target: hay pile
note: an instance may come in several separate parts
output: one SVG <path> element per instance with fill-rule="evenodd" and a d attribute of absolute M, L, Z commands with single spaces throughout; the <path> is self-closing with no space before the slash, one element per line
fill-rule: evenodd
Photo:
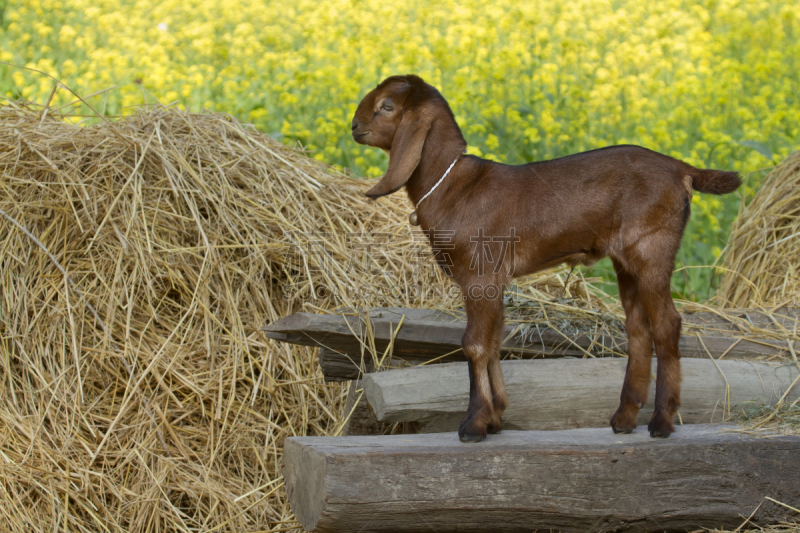
<path fill-rule="evenodd" d="M 271 343 L 257 331 L 261 325 L 301 309 L 319 311 L 357 305 L 456 306 L 457 296 L 427 255 L 427 247 L 405 222 L 408 209 L 401 194 L 374 203 L 362 196 L 367 184 L 347 177 L 222 114 L 190 114 L 158 106 L 142 110 L 130 117 L 83 127 L 65 121 L 48 110 L 15 105 L 0 108 L 0 474 L 0 531 L 288 531 L 297 527 L 285 498 L 279 467 L 282 440 L 288 436 L 334 434 L 341 430 L 345 392 L 340 385 L 324 385 L 313 350 Z M 530 298 L 550 299 L 564 294 L 564 274 L 556 272 L 530 278 L 518 289 Z M 592 299 L 581 280 L 573 276 L 569 290 L 587 302 Z"/>
<path fill-rule="evenodd" d="M 715 299 L 722 307 L 745 308 L 759 308 L 768 311 L 783 306 L 800 307 L 800 269 L 796 260 L 800 255 L 800 150 L 783 161 L 763 180 L 750 202 L 741 209 L 730 235 L 722 263 L 723 276 Z M 741 417 L 750 423 L 750 428 L 796 434 L 800 429 L 800 404 L 796 401 L 788 405 L 779 405 L 774 408 L 755 406 Z M 791 342 L 790 347 L 800 345 L 800 327 L 795 323 L 793 328 L 779 332 L 779 337 Z M 792 350 L 791 361 L 798 365 L 797 354 Z M 758 332 L 762 338 L 769 338 L 762 332 Z"/>
<path fill-rule="evenodd" d="M 717 297 L 726 305 L 732 307 L 774 307 L 778 305 L 800 305 L 800 267 L 797 260 L 800 255 L 800 150 L 779 164 L 765 179 L 747 207 L 742 209 L 732 230 L 722 265 L 725 271 Z"/>

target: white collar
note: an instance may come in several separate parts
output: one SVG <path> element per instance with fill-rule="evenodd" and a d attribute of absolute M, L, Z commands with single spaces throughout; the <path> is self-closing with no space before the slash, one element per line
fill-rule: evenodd
<path fill-rule="evenodd" d="M 449 173 L 459 159 L 461 154 L 459 154 L 435 185 L 417 202 L 416 207 L 418 207 L 429 195 L 433 193 L 436 188 L 440 185 Z"/>

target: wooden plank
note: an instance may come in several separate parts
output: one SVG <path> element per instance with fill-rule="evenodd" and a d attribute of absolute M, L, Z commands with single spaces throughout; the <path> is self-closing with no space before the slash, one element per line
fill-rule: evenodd
<path fill-rule="evenodd" d="M 624 358 L 578 359 L 523 361 L 505 361 L 501 363 L 511 404 L 502 417 L 504 428 L 522 430 L 545 430 L 590 427 L 608 427 L 611 416 L 618 407 L 627 362 Z M 467 408 L 469 387 L 467 363 L 450 363 L 366 374 L 362 382 L 368 401 L 380 422 L 418 422 L 420 431 L 428 433 L 455 431 Z M 703 359 L 682 359 L 681 418 L 684 424 L 719 422 L 725 420 L 729 403 L 732 411 L 749 404 L 773 405 L 790 386 L 800 373 L 796 365 Z M 655 387 L 652 383 L 648 403 L 639 414 L 640 423 L 648 421 L 653 411 Z M 792 388 L 787 398 L 790 402 L 800 397 L 800 383 Z M 656 374 L 656 360 L 651 371 Z"/>
<path fill-rule="evenodd" d="M 325 347 L 320 347 L 318 355 L 319 362 L 325 381 L 330 381 L 337 382 L 344 381 L 359 380 L 364 374 L 374 372 L 374 366 L 370 358 L 365 357 L 362 363 L 360 354 L 357 358 L 345 353 L 341 353 Z"/>
<path fill-rule="evenodd" d="M 369 331 L 361 315 L 323 315 L 307 313 L 296 313 L 262 329 L 267 337 L 295 344 L 325 347 L 332 351 L 348 354 L 353 360 L 359 360 Z M 463 319 L 449 321 L 410 317 L 405 319 L 403 325 L 394 340 L 393 355 L 405 359 L 423 361 L 459 349 L 466 324 Z M 628 345 L 624 338 L 605 337 L 596 339 L 591 335 L 580 335 L 568 340 L 560 333 L 550 328 L 532 329 L 526 332 L 518 331 L 511 335 L 516 326 L 508 325 L 505 329 L 505 336 L 512 335 L 503 345 L 502 352 L 525 357 L 560 357 L 565 355 L 582 356 L 588 347 L 602 353 L 603 347 L 614 348 L 615 343 L 621 341 Z M 381 352 L 387 347 L 402 315 L 381 313 L 370 316 L 370 326 L 377 350 Z"/>
<path fill-rule="evenodd" d="M 759 329 L 775 331 L 785 330 L 790 332 L 800 330 L 800 308 L 785 307 L 766 313 L 753 309 L 721 309 L 725 316 L 709 311 L 689 313 L 682 313 L 684 327 L 700 330 L 705 334 L 715 331 L 728 331 L 732 333 L 748 333 L 748 328 L 742 327 L 725 317 L 734 317 L 743 323 L 749 325 L 751 329 Z"/>
<path fill-rule="evenodd" d="M 385 308 L 371 308 L 368 313 L 355 313 L 323 315 L 306 313 L 297 313 L 262 328 L 267 337 L 295 344 L 321 347 L 320 362 L 327 381 L 357 380 L 364 371 L 371 372 L 370 361 L 361 362 L 367 340 L 373 337 L 376 350 L 381 354 L 385 351 L 402 317 L 407 316 L 394 341 L 392 353 L 395 360 L 406 365 L 416 365 L 452 352 L 456 352 L 436 362 L 464 361 L 460 346 L 465 327 L 463 315 L 423 309 Z M 600 335 L 585 332 L 568 336 L 551 328 L 534 327 L 518 328 L 510 323 L 504 333 L 506 339 L 501 350 L 504 357 L 525 358 L 584 357 L 587 352 L 596 357 L 627 353 L 627 338 L 623 336 Z M 742 359 L 783 354 L 787 348 L 787 341 L 747 339 L 731 336 L 735 333 L 741 335 L 741 328 L 722 319 L 713 313 L 695 313 L 683 316 L 687 323 L 714 334 L 684 334 L 679 341 L 683 357 L 706 358 L 710 354 L 717 358 L 724 353 L 726 359 Z M 762 314 L 744 310 L 734 310 L 766 330 L 773 319 Z M 796 308 L 777 315 L 781 325 L 789 328 L 796 324 Z"/>
<path fill-rule="evenodd" d="M 359 531 L 511 532 L 559 530 L 563 532 L 611 531 L 680 531 L 737 526 L 758 507 L 751 521 L 760 525 L 790 518 L 792 511 L 763 498 L 767 495 L 780 502 L 796 503 L 800 490 L 800 435 L 759 438 L 704 425 L 682 426 L 669 439 L 651 439 L 643 427 L 629 435 L 614 435 L 610 429 L 580 429 L 560 431 L 505 431 L 477 444 L 461 444 L 455 433 L 352 437 L 294 437 L 285 439 L 283 473 L 292 510 L 305 529 L 322 532 Z"/>
<path fill-rule="evenodd" d="M 390 424 L 379 422 L 367 402 L 362 383 L 360 380 L 350 381 L 344 412 L 349 417 L 342 433 L 344 436 L 357 435 L 380 435 L 386 433 L 391 426 Z"/>

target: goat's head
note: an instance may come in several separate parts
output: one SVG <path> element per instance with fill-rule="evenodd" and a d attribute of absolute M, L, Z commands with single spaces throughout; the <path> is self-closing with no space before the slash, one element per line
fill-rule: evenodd
<path fill-rule="evenodd" d="M 388 152 L 390 156 L 389 167 L 384 177 L 365 194 L 373 199 L 395 192 L 407 182 L 419 163 L 426 138 L 434 118 L 443 103 L 449 114 L 449 107 L 436 89 L 426 83 L 419 76 L 410 75 L 406 76 L 393 76 L 386 79 L 363 98 L 358 107 L 352 122 L 352 134 L 355 141 L 361 144 L 380 148 Z"/>

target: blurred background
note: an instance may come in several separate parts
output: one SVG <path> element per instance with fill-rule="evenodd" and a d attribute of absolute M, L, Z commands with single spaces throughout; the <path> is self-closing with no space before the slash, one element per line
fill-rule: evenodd
<path fill-rule="evenodd" d="M 645 4 L 628 0 L 574 0 L 498 1 L 390 2 L 359 0 L 337 2 L 248 0 L 0 0 L 0 93 L 10 100 L 25 99 L 63 109 L 76 122 L 92 123 L 94 111 L 108 115 L 132 114 L 137 106 L 159 102 L 195 111 L 206 110 L 230 113 L 289 145 L 301 144 L 314 157 L 354 175 L 375 178 L 384 172 L 388 162 L 384 152 L 352 143 L 348 125 L 359 99 L 387 75 L 414 73 L 439 88 L 450 104 L 474 154 L 511 164 L 542 160 L 615 144 L 633 143 L 680 158 L 696 166 L 740 171 L 748 184 L 737 193 L 723 197 L 694 195 L 692 216 L 679 256 L 673 287 L 677 296 L 699 301 L 714 295 L 714 268 L 743 199 L 751 195 L 769 169 L 799 147 L 800 3 L 769 0 L 669 1 Z M 584 273 L 601 277 L 604 291 L 616 293 L 612 268 L 606 259 Z M 83 104 L 68 90 L 56 87 L 56 79 L 85 99 Z"/>

